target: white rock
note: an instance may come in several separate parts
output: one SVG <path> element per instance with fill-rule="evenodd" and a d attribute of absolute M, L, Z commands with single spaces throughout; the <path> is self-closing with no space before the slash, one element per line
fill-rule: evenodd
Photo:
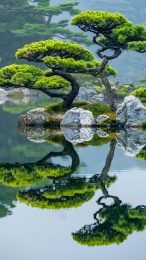
<path fill-rule="evenodd" d="M 101 115 L 99 116 L 98 116 L 96 120 L 97 124 L 99 124 L 108 120 L 109 118 L 109 116 L 105 115 Z"/>
<path fill-rule="evenodd" d="M 128 126 L 139 126 L 143 125 L 143 122 L 146 121 L 146 109 L 142 103 L 137 97 L 131 96 L 127 96 L 126 98 L 125 96 L 124 102 L 120 105 L 118 106 L 117 113 L 117 123 L 123 125 L 130 127 Z"/>
<path fill-rule="evenodd" d="M 75 107 L 71 109 L 66 112 L 62 121 L 61 122 L 61 126 L 71 126 L 75 127 L 80 126 L 95 126 L 96 124 L 96 122 L 91 111 L 85 110 L 81 108 L 77 108 Z"/>

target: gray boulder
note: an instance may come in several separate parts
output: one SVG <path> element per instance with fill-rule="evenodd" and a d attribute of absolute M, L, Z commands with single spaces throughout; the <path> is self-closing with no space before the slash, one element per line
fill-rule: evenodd
<path fill-rule="evenodd" d="M 41 108 L 36 108 L 38 109 L 34 109 L 29 111 L 24 115 L 21 115 L 18 120 L 18 124 L 20 125 L 37 126 L 44 125 L 47 121 L 48 123 L 49 117 L 49 115 L 45 109 Z"/>
<path fill-rule="evenodd" d="M 62 121 L 61 122 L 61 126 L 77 127 L 84 126 L 95 126 L 96 124 L 96 120 L 95 120 L 91 111 L 85 110 L 81 108 L 78 108 L 74 107 L 66 112 Z"/>
<path fill-rule="evenodd" d="M 132 157 L 136 156 L 142 149 L 146 144 L 146 133 L 143 131 L 139 129 L 126 128 L 128 129 L 123 129 L 118 131 L 116 135 L 117 139 L 117 143 L 119 147 L 123 150 L 125 155 Z"/>
<path fill-rule="evenodd" d="M 61 127 L 61 130 L 64 135 L 65 139 L 70 142 L 74 144 L 82 143 L 88 141 L 92 140 L 94 134 L 96 130 L 94 129 L 96 128 L 84 127 L 86 128 L 82 127 L 75 128 L 71 127 Z"/>
<path fill-rule="evenodd" d="M 102 122 L 106 122 L 109 118 L 109 116 L 105 115 L 102 115 L 98 116 L 96 120 L 97 124 L 101 124 Z"/>
<path fill-rule="evenodd" d="M 117 113 L 117 117 L 116 119 L 118 124 L 120 124 L 128 127 L 133 126 L 137 127 L 138 126 L 142 126 L 144 122 L 145 120 L 146 122 L 146 109 L 142 103 L 137 97 L 131 96 L 127 96 L 126 98 L 125 96 L 124 102 L 120 105 L 118 106 Z"/>

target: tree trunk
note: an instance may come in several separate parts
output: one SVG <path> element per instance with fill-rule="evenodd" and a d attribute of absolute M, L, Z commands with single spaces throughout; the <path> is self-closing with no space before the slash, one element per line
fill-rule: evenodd
<path fill-rule="evenodd" d="M 48 72 L 44 75 L 48 77 L 50 76 L 57 75 L 65 79 L 69 82 L 70 82 L 71 86 L 71 88 L 72 88 L 70 93 L 66 94 L 61 93 L 59 97 L 63 99 L 63 104 L 62 102 L 63 106 L 67 109 L 70 108 L 74 100 L 78 94 L 79 92 L 79 85 L 75 77 L 73 76 L 69 73 L 61 71 L 57 70 L 59 71 L 54 70 L 56 71 Z"/>
<path fill-rule="evenodd" d="M 107 94 L 109 102 L 109 103 L 111 110 L 112 111 L 116 111 L 116 105 L 114 99 L 113 94 L 110 83 L 107 77 L 104 72 L 101 72 L 100 74 L 102 82 L 105 87 Z"/>
<path fill-rule="evenodd" d="M 76 80 L 74 79 L 75 80 L 71 82 L 72 89 L 70 93 L 66 95 L 63 102 L 63 107 L 64 105 L 66 109 L 67 107 L 67 109 L 71 107 L 72 104 L 79 92 L 79 86 Z"/>

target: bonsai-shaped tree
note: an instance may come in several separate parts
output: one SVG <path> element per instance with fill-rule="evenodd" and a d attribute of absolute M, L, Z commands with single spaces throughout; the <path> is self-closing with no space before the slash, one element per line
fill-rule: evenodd
<path fill-rule="evenodd" d="M 96 69 L 100 66 L 100 62 L 96 61 L 94 57 L 91 52 L 87 50 L 83 47 L 78 44 L 74 43 L 66 42 L 55 40 L 47 40 L 45 41 L 35 42 L 26 45 L 15 53 L 18 59 L 24 59 L 30 62 L 42 63 L 46 65 L 49 70 L 47 71 L 31 65 L 25 64 L 20 65 L 14 64 L 0 69 L 0 86 L 3 87 L 25 88 L 39 90 L 45 93 L 51 97 L 57 97 L 63 99 L 63 106 L 66 108 L 70 107 L 72 103 L 77 95 L 79 91 L 79 85 L 74 75 L 71 74 L 88 73 L 93 74 L 98 70 Z M 107 65 L 104 69 L 106 75 L 115 75 L 115 71 Z M 71 88 L 70 92 L 66 90 Z"/>
<path fill-rule="evenodd" d="M 109 100 L 110 105 L 112 110 L 116 110 L 116 107 L 110 83 L 107 77 L 104 72 L 104 69 L 108 62 L 120 56 L 124 50 L 133 50 L 142 53 L 146 51 L 146 30 L 144 26 L 140 25 L 135 25 L 126 18 L 126 17 L 119 13 L 114 13 L 102 11 L 85 11 L 77 15 L 72 19 L 72 24 L 78 26 L 82 30 L 86 32 L 91 32 L 93 35 L 93 43 L 97 45 L 96 53 L 102 60 L 100 67 L 97 71 L 100 75 L 103 83 L 106 89 Z"/>

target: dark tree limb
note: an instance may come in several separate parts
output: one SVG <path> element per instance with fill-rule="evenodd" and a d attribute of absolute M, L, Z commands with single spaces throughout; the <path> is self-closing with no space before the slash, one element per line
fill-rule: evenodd
<path fill-rule="evenodd" d="M 76 79 L 70 74 L 69 73 L 58 70 L 55 70 L 51 72 L 47 72 L 45 76 L 52 76 L 56 75 L 60 76 L 70 82 L 71 84 L 72 89 L 71 89 L 70 93 L 66 94 L 62 94 L 61 98 L 63 99 L 63 105 L 65 108 L 69 108 L 78 94 L 79 90 L 79 85 Z"/>

